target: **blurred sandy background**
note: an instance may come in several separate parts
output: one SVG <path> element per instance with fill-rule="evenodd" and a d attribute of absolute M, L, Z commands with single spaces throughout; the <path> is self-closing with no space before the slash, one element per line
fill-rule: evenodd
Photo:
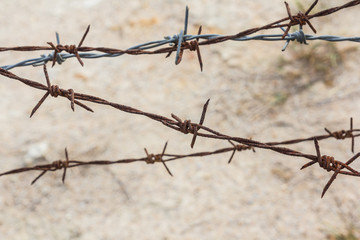
<path fill-rule="evenodd" d="M 161 164 L 149 165 L 137 163 L 107 167 L 82 167 L 68 170 L 66 184 L 61 183 L 61 171 L 47 174 L 33 186 L 28 185 L 37 176 L 35 172 L 0 178 L 0 239 L 104 239 L 331 239 L 352 234 L 360 237 L 359 179 L 339 176 L 323 199 L 320 199 L 321 191 L 331 174 L 317 167 L 299 170 L 305 161 L 258 149 L 255 154 L 249 151 L 236 154 L 231 165 L 226 164 L 230 154 L 194 159 L 185 159 L 168 164 L 175 176 L 169 177 Z M 277 141 L 323 134 L 324 126 L 334 131 L 349 128 L 349 117 L 354 117 L 355 129 L 360 127 L 359 45 L 354 43 L 338 43 L 312 42 L 307 46 L 292 42 L 285 52 L 280 52 L 284 42 L 231 42 L 201 47 L 205 71 L 200 73 L 196 53 L 186 51 L 180 65 L 174 66 L 174 54 L 167 60 L 164 55 L 150 56 L 130 56 L 85 60 L 82 68 L 75 58 L 48 70 L 52 82 L 66 89 L 73 88 L 76 92 L 87 93 L 146 111 L 168 116 L 173 113 L 184 119 L 198 121 L 204 101 L 211 98 L 205 125 L 227 134 L 251 138 L 262 141 Z M 185 6 L 190 7 L 189 33 L 195 34 L 199 25 L 203 25 L 203 33 L 233 34 L 251 27 L 260 26 L 287 16 L 283 1 L 206 0 L 196 1 L 114 1 L 108 0 L 48 1 L 2 0 L 0 14 L 0 46 L 46 45 L 48 41 L 55 42 L 55 31 L 59 31 L 62 44 L 77 44 L 89 23 L 92 27 L 83 46 L 104 46 L 124 49 L 137 44 L 179 33 L 183 25 Z M 28 115 L 44 93 L 0 76 L 0 171 L 64 159 L 64 147 L 68 148 L 71 159 L 85 160 L 106 159 L 111 160 L 144 156 L 143 148 L 158 154 L 168 139 L 168 153 L 186 153 L 227 147 L 229 143 L 199 138 L 193 151 L 189 148 L 191 136 L 178 133 L 144 117 L 123 113 L 107 107 L 88 104 L 96 113 L 89 113 L 78 107 L 72 113 L 67 100 L 48 98 L 31 120 Z M 312 21 L 319 35 L 360 36 L 360 25 L 353 22 L 360 10 L 358 6 Z M 351 157 L 350 140 L 341 141 L 329 140 L 320 143 L 322 152 L 344 162 Z M 14 52 L 1 53 L 0 66 L 11 64 L 46 53 L 41 51 L 28 53 Z M 17 75 L 44 83 L 45 79 L 41 67 L 24 67 L 11 70 Z M 315 11 L 342 4 L 348 1 L 320 1 Z M 303 5 L 306 9 L 312 2 L 288 0 L 294 14 Z M 303 152 L 315 154 L 313 143 L 291 146 Z M 311 35 L 311 31 L 306 25 L 305 32 Z M 360 150 L 360 144 L 356 143 L 356 151 Z M 276 30 L 267 33 L 282 33 Z"/>

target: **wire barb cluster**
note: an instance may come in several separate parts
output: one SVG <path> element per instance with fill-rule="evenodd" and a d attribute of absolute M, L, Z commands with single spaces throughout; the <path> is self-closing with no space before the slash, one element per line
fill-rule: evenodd
<path fill-rule="evenodd" d="M 73 112 L 75 104 L 93 113 L 93 110 L 80 101 L 84 101 L 111 107 L 127 113 L 141 115 L 158 122 L 181 133 L 193 135 L 190 146 L 194 147 L 197 137 L 210 138 L 229 142 L 232 147 L 222 148 L 212 151 L 179 155 L 165 153 L 167 146 L 166 141 L 162 153 L 158 154 L 149 153 L 145 147 L 146 157 L 130 159 L 124 159 L 112 161 L 108 160 L 80 161 L 69 159 L 67 150 L 65 147 L 65 160 L 58 160 L 48 164 L 25 168 L 14 169 L 0 174 L 0 176 L 15 174 L 30 171 L 42 171 L 31 183 L 32 185 L 47 172 L 63 170 L 62 182 L 65 182 L 67 169 L 87 165 L 103 165 L 142 162 L 149 164 L 161 163 L 169 175 L 174 176 L 167 165 L 168 162 L 184 158 L 201 157 L 231 152 L 228 163 L 232 162 L 234 156 L 237 151 L 251 150 L 255 152 L 255 148 L 270 150 L 285 155 L 306 159 L 309 161 L 300 169 L 304 169 L 316 163 L 323 169 L 334 173 L 323 189 L 322 198 L 338 174 L 360 177 L 360 173 L 349 166 L 360 156 L 359 152 L 344 163 L 329 155 L 321 155 L 318 141 L 333 138 L 340 140 L 351 138 L 351 150 L 354 154 L 354 144 L 355 138 L 360 136 L 360 129 L 353 129 L 353 118 L 350 119 L 350 129 L 332 132 L 325 128 L 327 134 L 305 138 L 293 139 L 280 142 L 263 142 L 224 134 L 204 125 L 204 122 L 210 99 L 207 100 L 203 107 L 199 123 L 193 123 L 189 120 L 184 120 L 172 113 L 170 118 L 153 113 L 144 111 L 128 106 L 106 100 L 96 96 L 76 92 L 72 89 L 65 90 L 56 85 L 51 84 L 46 67 L 46 63 L 51 60 L 53 66 L 67 58 L 75 57 L 83 67 L 82 58 L 114 57 L 126 54 L 136 55 L 145 54 L 166 54 L 168 58 L 172 52 L 176 52 L 175 63 L 180 64 L 184 50 L 196 51 L 201 71 L 203 70 L 203 64 L 200 52 L 199 46 L 214 44 L 230 40 L 235 41 L 258 40 L 286 40 L 285 49 L 290 41 L 296 40 L 307 45 L 307 40 L 320 39 L 330 41 L 345 41 L 333 36 L 321 36 L 317 37 L 305 35 L 302 30 L 303 25 L 308 25 L 316 33 L 315 27 L 309 22 L 313 18 L 328 15 L 340 10 L 360 4 L 360 0 L 351 1 L 341 6 L 327 9 L 312 15 L 308 15 L 319 1 L 316 0 L 305 13 L 291 14 L 289 6 L 285 1 L 288 17 L 279 20 L 261 27 L 248 29 L 237 34 L 225 36 L 208 34 L 200 35 L 203 27 L 199 26 L 198 35 L 187 35 L 189 9 L 186 7 L 184 28 L 179 34 L 172 37 L 165 37 L 165 40 L 148 42 L 123 50 L 102 47 L 96 48 L 82 46 L 90 28 L 89 24 L 78 45 L 61 45 L 57 34 L 57 45 L 47 42 L 50 47 L 34 46 L 29 46 L 6 48 L 0 47 L 0 51 L 27 51 L 50 50 L 55 52 L 39 59 L 30 59 L 14 65 L 5 66 L 0 68 L 0 75 L 19 81 L 30 87 L 45 91 L 44 95 L 36 105 L 31 112 L 30 117 L 37 111 L 49 95 L 56 97 L 60 96 L 69 99 Z M 46 85 L 26 78 L 20 77 L 9 71 L 11 68 L 29 65 L 42 65 L 46 81 Z M 286 146 L 300 143 L 302 142 L 314 142 L 316 155 L 299 152 Z M 261 35 L 250 37 L 249 35 L 261 31 L 273 28 L 281 28 L 285 33 L 276 35 Z M 300 25 L 300 33 L 289 33 L 290 28 L 295 25 Z M 360 38 L 346 39 L 356 42 L 360 42 Z M 166 44 L 170 44 L 169 47 L 158 48 Z M 86 52 L 96 51 L 100 54 Z M 285 20 L 290 22 L 284 24 Z"/>
<path fill-rule="evenodd" d="M 61 160 L 55 161 L 51 164 L 43 168 L 44 167 L 39 167 L 38 169 L 40 170 L 45 169 L 31 182 L 31 186 L 32 185 L 39 179 L 48 171 L 54 171 L 64 169 L 62 178 L 62 182 L 65 183 L 66 171 L 69 165 L 69 158 L 67 148 L 65 148 L 65 154 L 66 160 L 64 161 Z"/>
<path fill-rule="evenodd" d="M 251 149 L 255 154 L 255 148 L 253 147 L 239 144 L 235 145 L 232 141 L 228 140 L 228 141 L 234 148 L 234 149 L 228 161 L 228 164 L 230 164 L 237 150 L 238 152 L 242 151 L 249 150 Z"/>
<path fill-rule="evenodd" d="M 144 150 L 147 156 L 146 160 L 145 160 L 147 164 L 154 164 L 156 162 L 160 162 L 162 163 L 169 174 L 171 176 L 173 176 L 171 172 L 166 164 L 163 159 L 163 157 L 165 153 L 167 146 L 168 143 L 166 142 L 164 146 L 163 150 L 161 154 L 149 154 L 146 148 L 144 148 Z"/>
<path fill-rule="evenodd" d="M 290 20 L 289 24 L 282 37 L 283 40 L 288 33 L 290 29 L 291 25 L 300 25 L 301 28 L 304 25 L 308 24 L 309 26 L 315 34 L 317 32 L 309 20 L 309 19 L 308 15 L 318 2 L 318 0 L 317 0 L 313 2 L 313 3 L 306 12 L 305 14 L 301 12 L 294 16 L 291 13 L 290 8 L 287 2 L 286 1 L 284 2 L 285 4 L 288 15 L 288 16 Z"/>
<path fill-rule="evenodd" d="M 355 155 L 345 163 L 343 163 L 334 159 L 334 157 L 325 155 L 321 155 L 318 140 L 314 137 L 314 142 L 317 155 L 317 157 L 316 161 L 313 161 L 309 162 L 302 167 L 301 170 L 306 168 L 312 165 L 317 162 L 318 162 L 319 166 L 329 172 L 334 170 L 334 173 L 325 186 L 322 193 L 321 197 L 323 197 L 326 192 L 335 179 L 338 174 L 341 173 L 346 175 L 359 176 L 360 176 L 360 172 L 357 171 L 350 167 L 349 165 L 354 161 L 360 156 L 360 151 L 359 153 Z M 349 171 L 340 171 L 345 168 Z"/>
<path fill-rule="evenodd" d="M 205 117 L 207 109 L 210 99 L 208 99 L 205 104 L 204 103 L 203 109 L 199 123 L 200 124 L 195 124 L 191 123 L 191 120 L 187 120 L 183 121 L 177 116 L 175 114 L 171 114 L 172 118 L 173 118 L 177 121 L 178 129 L 181 132 L 185 134 L 191 133 L 193 136 L 190 146 L 193 148 L 198 134 L 198 131 L 201 127 L 205 119 Z M 164 122 L 165 126 L 167 123 L 169 127 L 169 124 L 166 122 Z"/>
<path fill-rule="evenodd" d="M 62 89 L 57 85 L 51 85 L 46 67 L 44 64 L 43 68 L 47 84 L 48 90 L 45 94 L 39 101 L 33 109 L 30 115 L 30 119 L 46 99 L 49 95 L 56 97 L 61 96 L 69 99 L 71 104 L 71 108 L 74 112 L 74 105 L 76 104 L 82 107 L 88 111 L 93 112 L 93 110 L 82 103 L 76 100 L 75 99 L 75 94 L 72 88 L 67 90 Z"/>
<path fill-rule="evenodd" d="M 199 47 L 199 38 L 195 38 L 197 39 L 187 42 L 185 35 L 187 35 L 188 22 L 189 10 L 188 6 L 186 6 L 185 17 L 184 30 L 181 30 L 180 34 L 177 37 L 175 34 L 175 38 L 178 38 L 178 41 L 176 45 L 177 49 L 175 61 L 176 66 L 177 65 L 181 62 L 183 54 L 184 49 L 188 49 L 191 51 L 197 51 L 198 60 L 199 62 L 201 72 L 203 69 L 203 64 Z M 202 26 L 200 26 L 197 35 L 200 35 L 202 30 Z M 170 56 L 172 52 L 169 52 L 166 58 Z"/>
<path fill-rule="evenodd" d="M 326 128 L 325 129 L 325 130 L 329 135 L 330 136 L 336 139 L 341 140 L 348 138 L 351 138 L 351 150 L 353 154 L 354 152 L 355 138 L 353 134 L 353 118 L 350 118 L 350 130 L 347 131 L 343 130 L 335 132 L 332 132 Z"/>
<path fill-rule="evenodd" d="M 78 47 L 75 46 L 77 45 L 65 45 L 65 46 L 60 44 L 58 40 L 58 44 L 56 46 L 51 42 L 46 42 L 54 49 L 53 58 L 53 62 L 52 67 L 54 66 L 57 60 L 57 55 L 63 51 L 65 51 L 69 53 L 70 54 L 74 54 L 81 65 L 83 66 L 84 64 L 80 57 L 78 52 L 78 48 L 80 48 L 88 33 L 90 29 L 90 25 L 89 24 L 85 32 L 78 45 Z"/>

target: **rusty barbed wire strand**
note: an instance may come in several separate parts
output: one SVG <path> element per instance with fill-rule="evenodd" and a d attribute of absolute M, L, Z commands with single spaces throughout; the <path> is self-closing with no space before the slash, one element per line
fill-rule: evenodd
<path fill-rule="evenodd" d="M 31 171 L 42 171 L 31 183 L 32 185 L 49 171 L 56 172 L 54 171 L 63 170 L 62 182 L 65 183 L 66 169 L 88 165 L 106 165 L 121 164 L 139 162 L 144 162 L 148 164 L 153 164 L 160 161 L 164 166 L 169 174 L 173 176 L 166 164 L 168 162 L 185 158 L 202 157 L 219 154 L 233 151 L 228 162 L 229 164 L 236 151 L 243 151 L 252 149 L 255 152 L 253 148 L 240 144 L 236 145 L 229 141 L 233 147 L 223 148 L 213 151 L 203 152 L 199 152 L 188 154 L 165 154 L 165 150 L 167 146 L 167 141 L 161 154 L 149 154 L 146 148 L 144 149 L 147 156 L 140 158 L 134 158 L 117 160 L 113 161 L 109 160 L 100 160 L 86 161 L 70 160 L 68 154 L 67 148 L 65 148 L 65 160 L 57 160 L 49 164 L 38 165 L 31 167 L 20 168 L 1 173 L 0 172 L 0 177 L 10 175 Z M 348 166 L 356 159 L 360 156 L 359 152 L 349 160 L 345 164 L 336 160 L 332 157 L 326 156 L 320 156 L 320 150 L 317 139 L 314 136 L 314 140 L 317 153 L 317 161 L 320 167 L 328 171 L 334 171 L 334 173 L 323 189 L 321 197 L 323 197 L 326 192 L 329 188 L 331 184 L 335 179 L 337 174 L 349 175 L 353 176 L 360 177 L 360 172 L 359 172 Z M 303 169 L 317 162 L 314 160 L 304 165 L 301 169 Z M 349 171 L 342 171 L 344 167 Z"/>
<path fill-rule="evenodd" d="M 144 148 L 147 157 L 136 158 L 130 159 L 124 159 L 112 161 L 108 160 L 81 161 L 75 160 L 70 160 L 68 154 L 67 148 L 65 148 L 65 160 L 57 160 L 49 164 L 38 165 L 31 167 L 20 168 L 1 173 L 0 172 L 0 177 L 2 176 L 16 174 L 31 171 L 41 171 L 41 173 L 31 182 L 31 186 L 48 171 L 56 171 L 64 169 L 62 180 L 63 184 L 65 181 L 66 169 L 88 165 L 106 165 L 119 164 L 139 162 L 144 162 L 147 164 L 152 164 L 160 162 L 164 165 L 169 175 L 173 176 L 166 164 L 166 162 L 174 161 L 179 159 L 195 157 L 201 157 L 213 155 L 220 154 L 232 151 L 242 151 L 252 149 L 242 144 L 235 145 L 232 143 L 233 147 L 223 148 L 214 151 L 208 152 L 200 152 L 180 155 L 176 154 L 166 154 L 165 152 L 167 145 L 167 141 L 164 146 L 163 150 L 161 154 L 149 154 L 146 148 Z M 165 156 L 168 159 L 164 159 Z"/>
<path fill-rule="evenodd" d="M 341 174 L 355 176 L 360 176 L 360 173 L 349 166 L 360 154 L 359 153 L 345 163 L 339 161 L 327 160 L 332 158 L 319 158 L 319 153 L 318 146 L 316 147 L 317 155 L 306 154 L 292 149 L 283 147 L 283 145 L 294 144 L 311 140 L 315 142 L 329 138 L 333 138 L 341 140 L 348 138 L 352 138 L 352 147 L 354 144 L 354 138 L 359 136 L 360 129 L 353 129 L 353 122 L 351 117 L 350 130 L 343 130 L 335 132 L 331 132 L 326 128 L 328 134 L 304 139 L 295 139 L 282 142 L 277 142 L 264 143 L 250 139 L 235 137 L 223 134 L 203 125 L 209 102 L 208 99 L 204 105 L 199 124 L 193 123 L 189 120 L 184 120 L 172 113 L 172 119 L 159 115 L 143 111 L 124 105 L 108 101 L 98 97 L 85 94 L 71 92 L 57 87 L 57 91 L 65 94 L 59 94 L 59 96 L 67 98 L 73 103 L 78 100 L 86 101 L 109 106 L 128 113 L 142 115 L 152 119 L 161 123 L 168 127 L 185 134 L 193 134 L 193 138 L 190 145 L 193 146 L 196 136 L 230 141 L 233 147 L 226 150 L 233 152 L 228 162 L 230 163 L 235 152 L 238 151 L 258 148 L 271 150 L 285 155 L 304 158 L 311 161 L 304 165 L 302 169 L 318 162 L 320 166 L 328 171 L 335 171 L 327 189 L 335 178 L 337 174 Z M 46 68 L 46 64 L 43 67 L 48 86 L 44 85 L 28 79 L 22 78 L 4 69 L 0 69 L 0 75 L 19 81 L 31 87 L 46 91 L 48 91 L 36 106 L 40 106 L 42 101 L 51 93 L 49 86 L 51 86 Z M 77 162 L 72 162 L 67 159 L 67 162 L 57 162 L 49 165 L 32 168 L 25 168 L 21 170 L 10 171 L 1 175 L 0 176 L 30 170 L 40 170 L 44 171 L 33 181 L 35 181 L 48 171 L 55 171 L 60 169 L 64 169 L 63 179 L 65 180 L 66 168 L 83 163 Z M 163 156 L 172 156 L 164 153 L 167 145 L 165 145 L 162 154 L 149 154 L 145 148 L 147 158 L 140 158 L 148 163 L 162 162 L 168 173 L 172 175 L 165 162 L 176 159 L 183 158 L 178 155 L 171 155 L 175 158 L 164 160 Z M 236 142 L 242 146 L 235 145 L 231 142 Z M 134 162 L 135 160 L 128 160 L 124 162 Z M 225 150 L 220 150 L 216 153 L 224 152 Z M 185 156 L 200 156 L 191 154 Z M 96 161 L 92 164 L 100 163 Z M 90 109 L 87 106 L 86 110 Z M 199 132 L 201 130 L 206 132 Z M 344 168 L 347 170 L 342 170 Z"/>
<path fill-rule="evenodd" d="M 56 62 L 60 64 L 68 58 L 76 57 L 80 64 L 83 65 L 82 58 L 86 58 L 117 57 L 126 54 L 134 55 L 149 54 L 162 54 L 167 53 L 166 57 L 170 56 L 172 52 L 176 51 L 175 64 L 180 64 L 184 50 L 196 51 L 201 71 L 203 68 L 203 63 L 200 52 L 199 46 L 204 45 L 216 44 L 222 42 L 231 40 L 236 41 L 262 40 L 265 41 L 287 41 L 281 51 L 285 50 L 290 41 L 296 40 L 301 44 L 311 40 L 340 41 L 345 41 L 360 42 L 360 37 L 317 36 L 308 35 L 304 34 L 302 27 L 307 24 L 315 33 L 316 31 L 310 21 L 313 18 L 325 16 L 346 8 L 352 7 L 360 4 L 360 0 L 351 1 L 343 5 L 324 10 L 309 16 L 310 11 L 314 8 L 318 1 L 316 0 L 308 9 L 305 14 L 300 12 L 296 15 L 292 15 L 289 7 L 287 3 L 285 4 L 288 17 L 279 20 L 261 27 L 253 28 L 240 32 L 234 35 L 222 35 L 210 34 L 200 35 L 202 28 L 201 25 L 197 35 L 187 35 L 189 9 L 186 6 L 184 30 L 180 30 L 180 34 L 164 37 L 164 40 L 152 41 L 137 45 L 124 50 L 112 48 L 100 47 L 83 47 L 82 44 L 89 31 L 90 25 L 87 28 L 78 46 L 74 45 L 62 45 L 58 42 L 56 46 L 52 43 L 48 41 L 49 46 L 30 46 L 8 47 L 0 47 L 0 52 L 5 51 L 26 51 L 53 50 L 54 52 L 48 55 L 43 55 L 39 58 L 28 59 L 12 65 L 8 65 L 0 67 L 7 70 L 17 67 L 30 65 L 35 66 L 46 64 L 48 61 L 52 61 L 53 67 Z M 262 30 L 277 28 L 283 29 L 283 34 L 248 36 Z M 293 33 L 289 33 L 290 28 L 296 25 L 300 25 L 300 30 Z M 158 48 L 169 43 L 170 47 Z M 101 52 L 103 54 L 89 53 L 95 51 Z M 282 23 L 289 20 L 291 21 L 286 24 Z M 60 53 L 65 50 L 67 53 Z M 151 51 L 148 49 L 156 49 Z"/>
<path fill-rule="evenodd" d="M 156 114 L 146 112 L 124 105 L 108 101 L 99 97 L 78 93 L 73 93 L 73 100 L 81 100 L 104 105 L 107 105 L 122 111 L 134 114 L 142 115 L 162 123 L 167 126 L 185 134 L 191 133 L 192 134 L 197 134 L 197 136 L 207 137 L 221 139 L 237 141 L 239 143 L 254 147 L 269 149 L 271 148 L 276 149 L 275 145 L 284 145 L 300 143 L 301 142 L 313 140 L 314 137 L 302 139 L 298 139 L 290 140 L 279 143 L 270 142 L 265 144 L 249 139 L 239 138 L 235 138 L 222 134 L 207 127 L 202 124 L 209 101 L 208 99 L 203 108 L 203 112 L 201 117 L 200 124 L 193 123 L 189 120 L 182 120 L 174 114 L 170 114 L 175 120 Z M 0 69 L 0 75 L 17 80 L 31 87 L 49 92 L 49 87 L 31 80 L 20 77 L 4 69 Z M 352 129 L 352 126 L 350 130 L 341 130 L 345 135 L 339 139 L 358 137 L 360 134 L 353 135 L 354 132 L 360 132 L 360 129 Z M 65 97 L 71 100 L 71 98 L 68 91 L 60 88 L 59 87 L 58 91 L 67 93 L 59 96 Z M 328 134 L 315 137 L 319 140 L 322 140 L 327 138 L 334 137 L 334 134 Z M 200 128 L 211 134 L 199 133 Z M 46 65 L 44 65 L 44 74 L 47 75 Z M 286 151 L 291 155 L 296 153 L 292 151 Z"/>

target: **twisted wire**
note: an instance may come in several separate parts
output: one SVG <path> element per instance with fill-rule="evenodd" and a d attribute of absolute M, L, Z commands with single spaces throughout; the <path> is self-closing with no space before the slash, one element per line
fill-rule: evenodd
<path fill-rule="evenodd" d="M 306 41 L 310 41 L 319 40 L 331 42 L 344 42 L 344 41 L 360 43 L 360 37 L 346 37 L 326 35 L 319 36 L 309 35 L 307 34 L 303 35 L 300 30 L 295 32 L 291 33 L 282 40 L 282 34 L 264 34 L 253 36 L 248 36 L 231 39 L 230 41 L 242 42 L 247 41 L 282 41 L 287 42 L 292 41 L 296 41 L 300 43 L 305 43 Z M 179 39 L 179 35 L 175 35 L 171 37 L 169 36 L 164 37 L 164 40 L 152 41 L 136 45 L 125 50 L 124 52 L 131 50 L 147 50 L 157 48 L 169 44 L 173 46 L 178 43 Z M 52 61 L 54 57 L 54 53 L 51 53 L 47 55 L 42 54 L 40 57 L 28 59 L 14 64 L 2 66 L 0 68 L 8 70 L 18 67 L 31 66 L 40 66 Z M 93 59 L 109 57 L 119 57 L 124 55 L 125 53 L 79 53 L 79 57 L 87 59 Z M 209 40 L 224 37 L 224 35 L 213 34 L 191 35 L 192 34 L 183 36 L 185 41 L 190 41 L 198 39 Z M 62 53 L 56 53 L 56 62 L 61 65 L 66 59 L 76 57 L 76 54 Z M 304 42 L 304 35 L 306 40 Z"/>

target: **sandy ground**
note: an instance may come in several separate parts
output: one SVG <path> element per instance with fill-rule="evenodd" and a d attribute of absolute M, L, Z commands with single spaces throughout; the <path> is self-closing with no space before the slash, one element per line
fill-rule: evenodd
<path fill-rule="evenodd" d="M 360 210 L 356 203 L 360 196 L 358 179 L 339 176 L 324 198 L 320 200 L 320 193 L 331 174 L 317 167 L 299 170 L 306 161 L 259 149 L 256 153 L 248 152 L 237 153 L 231 165 L 227 164 L 229 154 L 203 158 L 181 160 L 168 164 L 175 177 L 169 177 L 161 165 L 130 164 L 107 167 L 88 167 L 69 169 L 65 185 L 61 184 L 61 172 L 47 174 L 33 186 L 28 186 L 37 173 L 28 173 L 0 178 L 0 239 L 199 239 L 321 239 L 354 230 L 358 235 Z M 282 42 L 228 42 L 201 48 L 204 62 L 204 73 L 200 72 L 195 53 L 185 52 L 182 64 L 175 66 L 174 55 L 167 59 L 162 56 L 126 56 L 109 59 L 84 60 L 86 66 L 82 67 L 72 58 L 48 71 L 53 83 L 79 92 L 91 94 L 143 110 L 167 116 L 174 113 L 184 119 L 198 121 L 204 101 L 211 98 L 205 125 L 230 135 L 248 137 L 262 141 L 277 141 L 323 134 L 323 127 L 338 130 L 349 128 L 349 117 L 354 117 L 355 127 L 359 128 L 359 46 L 354 43 L 338 43 L 330 45 L 322 42 L 312 42 L 307 46 L 291 43 L 286 52 L 281 52 Z M 47 41 L 55 41 L 55 31 L 59 31 L 62 44 L 78 43 L 87 25 L 92 25 L 84 46 L 105 46 L 125 49 L 136 44 L 179 33 L 183 25 L 185 5 L 190 7 L 189 33 L 196 33 L 198 26 L 203 25 L 203 33 L 233 34 L 249 27 L 260 26 L 287 15 L 282 1 L 216 1 L 212 0 L 192 1 L 112 1 L 108 0 L 48 1 L 2 0 L 0 14 L 0 46 L 45 45 Z M 227 147 L 229 143 L 199 138 L 193 151 L 189 146 L 192 136 L 180 134 L 144 117 L 123 113 L 107 107 L 90 105 L 96 113 L 89 113 L 79 108 L 73 113 L 65 99 L 48 99 L 33 118 L 29 119 L 30 111 L 44 93 L 0 76 L 0 144 L 0 171 L 64 159 L 64 147 L 68 148 L 71 159 L 87 160 L 104 159 L 114 160 L 130 157 L 144 157 L 143 147 L 157 154 L 169 139 L 168 153 L 186 153 Z M 360 36 L 360 26 L 354 23 L 359 6 L 312 22 L 321 35 Z M 331 155 L 343 161 L 351 157 L 350 141 L 329 140 L 320 143 L 323 154 Z M 0 66 L 39 56 L 42 52 L 1 52 Z M 15 74 L 45 83 L 42 68 L 26 67 L 12 70 Z M 316 10 L 345 3 L 347 1 L 321 1 Z M 297 150 L 315 154 L 313 143 L 294 146 Z M 294 12 L 299 8 L 295 1 L 288 0 Z M 311 5 L 311 1 L 303 1 L 305 6 Z M 306 33 L 311 33 L 309 28 L 305 27 Z"/>

